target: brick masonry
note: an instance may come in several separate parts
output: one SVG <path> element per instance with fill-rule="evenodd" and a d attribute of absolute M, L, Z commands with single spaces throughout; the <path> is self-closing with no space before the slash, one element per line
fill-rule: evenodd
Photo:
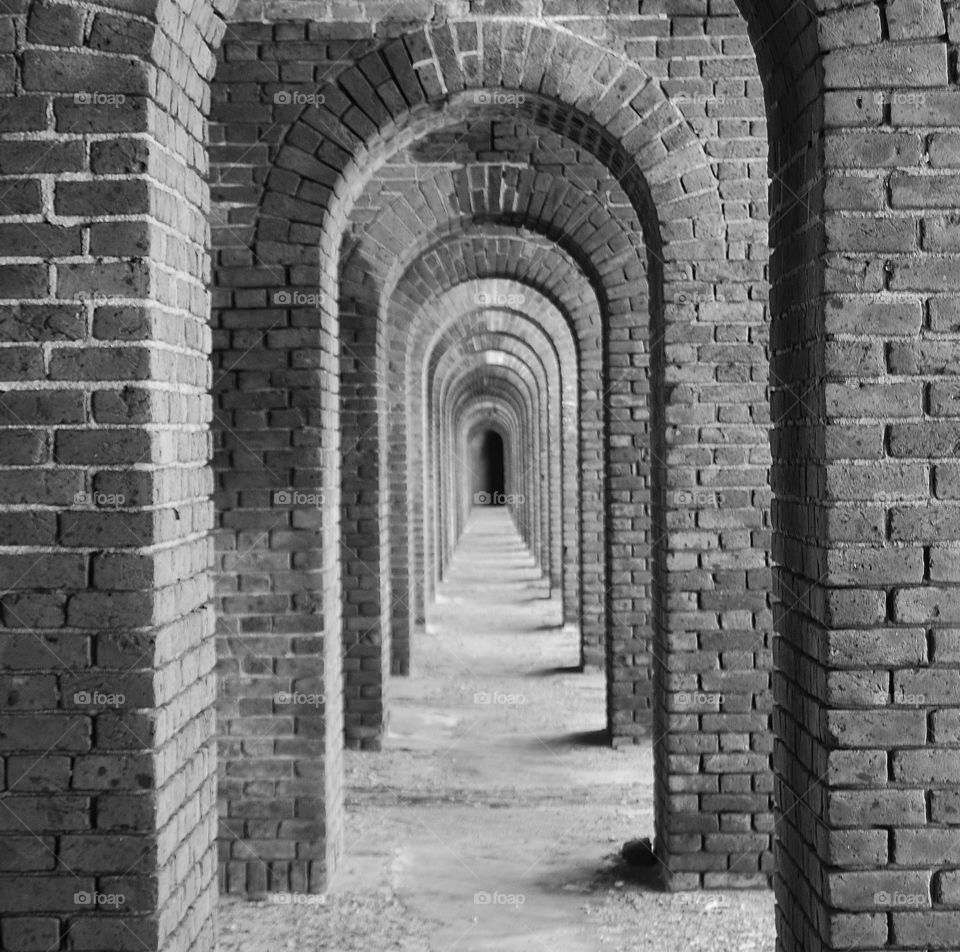
<path fill-rule="evenodd" d="M 772 873 L 771 839 L 776 832 L 779 949 L 948 947 L 956 928 L 955 864 L 942 845 L 956 823 L 952 730 L 956 681 L 956 385 L 960 92 L 957 88 L 958 5 L 920 0 L 816 3 L 642 0 L 595 13 L 581 4 L 510 2 L 506 17 L 462 3 L 411 2 L 402 22 L 374 4 L 242 0 L 239 9 L 145 3 L 132 10 L 8 0 L 0 14 L 0 287 L 2 656 L 3 837 L 16 879 L 1 866 L 0 942 L 13 950 L 111 944 L 121 922 L 151 949 L 212 947 L 214 786 L 219 790 L 221 887 L 243 892 L 322 889 L 340 854 L 342 743 L 375 746 L 388 714 L 388 677 L 409 665 L 409 641 L 463 522 L 463 488 L 451 461 L 494 401 L 512 478 L 528 499 L 515 515 L 581 633 L 584 662 L 607 667 L 610 738 L 629 743 L 654 730 L 658 850 L 671 888 L 759 883 Z M 507 340 L 502 310 L 466 306 L 468 293 L 529 295 L 530 330 Z M 75 894 L 124 892 L 127 908 L 79 908 Z M 217 688 L 208 579 L 216 578 Z M 209 331 L 207 230 L 212 234 L 212 339 Z M 220 744 L 218 777 L 211 745 L 215 693 Z"/>
<path fill-rule="evenodd" d="M 0 698 L 0 946 L 5 949 L 119 948 L 211 949 L 216 888 L 213 614 L 209 606 L 213 549 L 210 453 L 209 206 L 205 109 L 228 4 L 143 3 L 120 10 L 67 3 L 31 4 L 10 0 L 0 15 L 0 254 L 0 361 L 3 391 L 0 401 L 0 605 Z"/>
<path fill-rule="evenodd" d="M 764 878 L 769 871 L 769 631 L 766 463 L 763 112 L 759 83 L 742 59 L 719 88 L 702 77 L 670 103 L 661 86 L 612 58 L 604 66 L 615 94 L 592 93 L 592 109 L 608 128 L 633 130 L 627 140 L 648 179 L 642 181 L 614 145 L 603 145 L 607 168 L 588 149 L 604 135 L 573 119 L 562 100 L 583 100 L 597 70 L 597 53 L 585 49 L 576 73 L 522 72 L 528 45 L 520 46 L 516 64 L 481 54 L 478 37 L 466 23 L 455 32 L 463 52 L 445 58 L 453 34 L 433 29 L 385 44 L 360 38 L 358 66 L 335 62 L 314 28 L 246 26 L 241 38 L 265 60 L 287 62 L 281 45 L 296 35 L 288 54 L 337 72 L 336 87 L 304 82 L 289 90 L 244 66 L 222 75 L 226 99 L 217 118 L 259 101 L 262 124 L 275 123 L 299 92 L 299 115 L 265 174 L 250 170 L 250 181 L 266 180 L 259 219 L 244 212 L 244 193 L 260 194 L 254 186 L 225 186 L 225 214 L 250 221 L 248 240 L 265 233 L 272 256 L 298 263 L 308 254 L 277 213 L 306 219 L 321 232 L 342 215 L 348 227 L 340 264 L 340 312 L 346 321 L 341 367 L 355 374 L 352 393 L 341 396 L 342 430 L 366 467 L 344 466 L 344 489 L 355 471 L 366 473 L 344 506 L 356 543 L 368 543 L 343 573 L 363 596 L 346 605 L 362 637 L 347 636 L 347 742 L 376 745 L 387 714 L 384 687 L 393 622 L 389 601 L 407 615 L 419 599 L 409 571 L 387 585 L 381 568 L 395 538 L 405 538 L 402 510 L 393 521 L 381 457 L 385 399 L 383 366 L 403 354 L 373 333 L 378 317 L 389 325 L 395 309 L 387 303 L 410 269 L 419 306 L 466 276 L 487 277 L 491 266 L 517 281 L 527 255 L 493 259 L 475 243 L 464 253 L 453 239 L 463 231 L 524 227 L 523 250 L 537 237 L 571 256 L 563 278 L 593 286 L 569 311 L 579 317 L 581 396 L 579 620 L 586 662 L 608 665 L 610 734 L 618 743 L 647 733 L 652 702 L 651 656 L 661 657 L 660 839 L 677 884 Z M 435 473 L 439 496 L 425 501 L 423 582 L 426 597 L 456 538 L 442 468 Z M 746 42 L 742 21 L 728 16 L 715 26 L 719 39 L 676 43 L 676 58 L 716 56 Z M 374 142 L 366 176 L 348 163 L 361 138 L 399 113 L 400 95 L 414 118 Z M 647 436 L 651 407 L 647 386 L 658 372 L 671 402 L 659 410 L 669 448 Z M 726 774 L 744 812 L 703 828 L 705 802 L 724 806 L 719 778 Z M 499 95 L 463 93 L 464 71 L 483 67 Z M 336 195 L 330 175 L 342 166 L 350 183 L 351 211 Z M 663 287 L 657 307 L 639 292 L 650 269 Z M 422 103 L 447 89 L 446 111 L 425 113 Z M 659 626 L 652 581 L 658 560 L 662 579 Z M 745 831 L 746 852 L 718 848 Z M 524 44 L 554 40 L 541 33 L 521 36 Z M 659 525 L 642 499 L 659 500 Z M 707 151 L 729 158 L 712 170 Z M 534 168 L 520 177 L 505 161 Z M 420 532 L 415 505 L 405 521 Z M 714 857 L 702 867 L 708 835 Z M 700 744 L 709 723 L 714 747 Z M 390 470 L 409 471 L 394 454 Z M 396 310 L 404 330 L 416 323 Z M 689 699 L 712 698 L 701 711 Z M 498 48 L 493 31 L 482 50 Z M 396 438 L 399 451 L 417 441 Z M 627 113 L 616 119 L 618 95 Z"/>

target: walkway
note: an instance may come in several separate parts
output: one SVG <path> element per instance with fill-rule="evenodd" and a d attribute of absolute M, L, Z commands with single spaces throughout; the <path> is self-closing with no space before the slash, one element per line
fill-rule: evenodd
<path fill-rule="evenodd" d="M 504 509 L 475 509 L 425 628 L 414 639 L 412 676 L 392 679 L 390 728 L 382 753 L 347 752 L 348 809 L 346 855 L 335 887 L 324 906 L 286 906 L 284 918 L 268 907 L 259 929 L 268 931 L 271 947 L 336 952 L 376 949 L 409 952 L 730 952 L 770 952 L 773 947 L 773 907 L 768 893 L 711 893 L 667 895 L 632 881 L 616 857 L 623 840 L 653 833 L 652 759 L 649 747 L 611 749 L 603 745 L 604 687 L 602 674 L 577 672 L 577 636 L 560 628 L 560 610 Z M 244 906 L 228 899 L 231 921 L 221 949 L 255 952 L 258 929 L 241 924 Z"/>
<path fill-rule="evenodd" d="M 415 643 L 412 678 L 393 681 L 391 723 L 384 756 L 375 769 L 377 785 L 361 758 L 353 792 L 362 808 L 360 840 L 347 851 L 378 849 L 386 836 L 396 845 L 389 875 L 400 899 L 418 916 L 438 922 L 432 937 L 436 950 L 568 949 L 572 952 L 597 948 L 583 913 L 580 896 L 622 840 L 639 831 L 652 832 L 652 799 L 648 751 L 615 752 L 603 747 L 604 700 L 602 675 L 577 673 L 577 636 L 559 628 L 560 612 L 504 508 L 475 509 L 423 634 Z"/>

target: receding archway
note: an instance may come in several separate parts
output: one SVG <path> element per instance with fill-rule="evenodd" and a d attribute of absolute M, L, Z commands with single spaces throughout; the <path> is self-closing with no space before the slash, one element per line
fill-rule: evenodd
<path fill-rule="evenodd" d="M 489 429 L 485 429 L 474 436 L 470 443 L 471 464 L 470 471 L 473 477 L 472 493 L 474 505 L 484 505 L 503 506 L 507 490 L 504 463 L 504 442 L 499 433 Z"/>

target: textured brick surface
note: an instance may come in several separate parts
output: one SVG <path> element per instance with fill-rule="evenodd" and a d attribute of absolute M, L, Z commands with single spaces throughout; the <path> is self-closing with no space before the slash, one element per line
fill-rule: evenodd
<path fill-rule="evenodd" d="M 209 448 L 208 214 L 205 96 L 224 23 L 211 4 L 146 3 L 113 15 L 71 3 L 14 4 L 0 17 L 0 37 L 16 38 L 14 72 L 0 120 L 0 252 L 4 257 L 0 311 L 0 577 L 0 693 L 4 698 L 0 743 L 0 946 L 13 950 L 87 948 L 210 949 L 216 889 L 213 618 L 208 606 L 212 560 Z"/>
<path fill-rule="evenodd" d="M 610 735 L 619 743 L 649 732 L 655 640 L 663 638 L 662 706 L 673 733 L 713 728 L 717 753 L 746 743 L 750 758 L 684 756 L 682 737 L 662 745 L 662 813 L 702 810 L 706 800 L 670 789 L 670 774 L 692 769 L 742 773 L 755 799 L 743 819 L 728 819 L 731 831 L 757 813 L 757 842 L 768 842 L 768 627 L 764 469 L 764 113 L 755 69 L 747 56 L 719 70 L 724 53 L 749 49 L 740 18 L 720 15 L 715 20 L 678 17 L 676 41 L 630 43 L 610 35 L 610 54 L 551 33 L 490 20 L 479 33 L 466 23 L 383 42 L 357 24 L 326 36 L 322 24 L 241 25 L 225 45 L 214 103 L 221 179 L 215 187 L 225 225 L 214 232 L 233 256 L 218 272 L 224 290 L 255 308 L 279 290 L 327 313 L 323 267 L 316 298 L 306 242 L 327 246 L 342 221 L 347 228 L 339 269 L 342 465 L 343 617 L 347 743 L 376 747 L 388 714 L 385 688 L 388 666 L 405 671 L 406 632 L 419 618 L 456 539 L 460 505 L 443 428 L 421 431 L 419 333 L 428 305 L 466 278 L 504 277 L 562 301 L 578 352 L 580 496 L 562 493 L 562 583 L 568 621 L 581 630 L 584 661 L 608 666 Z M 336 198 L 332 185 L 363 138 L 407 110 L 424 115 L 414 137 L 406 130 L 375 146 L 368 177 L 348 207 Z M 575 102 L 625 142 L 603 168 L 564 104 Z M 520 522 L 549 574 L 550 526 L 536 482 L 530 486 L 532 519 Z M 650 267 L 675 300 L 652 326 L 643 289 Z M 725 707 L 709 720 L 682 706 L 709 685 L 726 687 Z M 657 636 L 651 600 L 657 548 L 665 590 L 675 591 Z M 260 296 L 240 244 L 253 242 L 261 261 L 284 264 L 284 276 L 262 274 Z M 673 409 L 650 405 L 648 362 L 660 359 L 661 395 L 671 388 Z M 530 256 L 540 233 L 570 258 L 559 267 Z M 648 420 L 658 412 L 672 444 L 652 448 Z M 443 113 L 423 114 L 423 103 L 445 94 L 455 96 Z M 759 855 L 738 860 L 748 876 L 767 872 Z M 664 83 L 653 83 L 620 58 L 625 52 Z M 637 155 L 649 188 L 627 167 L 626 153 Z M 653 487 L 662 523 L 655 530 L 648 500 Z M 266 68 L 259 73 L 249 66 L 251 46 Z M 672 655 L 704 651 L 699 665 Z M 282 137 L 263 134 L 278 122 L 289 129 Z M 739 735 L 719 743 L 728 723 Z M 660 836 L 668 851 L 669 823 Z"/>
<path fill-rule="evenodd" d="M 957 927 L 955 862 L 936 845 L 960 816 L 953 759 L 960 652 L 958 419 L 960 92 L 954 87 L 960 7 L 923 0 L 805 4 L 683 0 L 611 6 L 604 16 L 570 0 L 502 17 L 461 4 L 430 5 L 401 21 L 379 6 L 242 0 L 238 10 L 148 3 L 129 11 L 11 0 L 0 14 L 0 321 L 2 745 L 5 821 L 0 914 L 2 944 L 17 949 L 122 945 L 111 917 L 150 949 L 212 946 L 213 658 L 208 578 L 216 577 L 221 885 L 239 892 L 322 889 L 340 853 L 342 745 L 377 746 L 389 714 L 388 677 L 409 670 L 409 641 L 462 528 L 467 487 L 457 464 L 482 426 L 502 433 L 517 522 L 581 636 L 583 662 L 606 667 L 610 738 L 620 744 L 654 732 L 658 850 L 672 888 L 754 884 L 773 872 L 770 843 L 776 832 L 779 949 L 948 947 Z M 75 892 L 129 889 L 131 906 L 76 909 Z M 213 329 L 208 330 L 207 228 L 213 236 Z M 211 391 L 216 486 L 210 506 Z"/>

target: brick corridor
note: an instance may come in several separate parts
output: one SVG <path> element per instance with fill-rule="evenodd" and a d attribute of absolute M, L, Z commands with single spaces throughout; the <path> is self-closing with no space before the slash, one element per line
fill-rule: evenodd
<path fill-rule="evenodd" d="M 653 744 L 653 832 L 667 890 L 775 889 L 778 952 L 960 949 L 960 746 L 960 0 L 4 0 L 0 24 L 0 952 L 212 952 L 220 897 L 317 896 L 335 887 L 345 852 L 345 769 L 360 753 L 396 757 L 408 672 L 442 654 L 420 630 L 428 613 L 458 612 L 446 583 L 477 486 L 465 463 L 482 432 L 503 443 L 503 484 L 518 533 L 549 580 L 568 672 L 542 686 L 601 682 L 604 753 Z M 485 592 L 477 622 L 549 607 L 503 583 Z M 506 722 L 520 711 L 491 702 L 487 713 Z"/>
<path fill-rule="evenodd" d="M 652 753 L 650 743 L 613 750 L 604 744 L 604 680 L 599 672 L 579 673 L 577 636 L 560 628 L 560 610 L 505 509 L 475 507 L 423 631 L 414 631 L 412 677 L 395 681 L 390 698 L 393 714 L 381 753 L 348 753 L 345 863 L 324 915 L 313 920 L 309 910 L 267 905 L 259 911 L 232 905 L 223 952 L 247 952 L 263 937 L 281 949 L 287 936 L 310 935 L 351 908 L 355 914 L 336 942 L 320 949 L 386 948 L 385 935 L 397 940 L 397 948 L 429 952 L 767 952 L 773 949 L 773 897 L 768 891 L 712 892 L 699 898 L 657 891 L 650 875 L 627 871 L 615 858 L 622 840 L 653 831 Z M 377 923 L 360 897 L 389 897 Z M 400 905 L 407 929 L 396 939 L 389 913 Z M 259 917 L 266 916 L 270 927 L 258 929 Z"/>

